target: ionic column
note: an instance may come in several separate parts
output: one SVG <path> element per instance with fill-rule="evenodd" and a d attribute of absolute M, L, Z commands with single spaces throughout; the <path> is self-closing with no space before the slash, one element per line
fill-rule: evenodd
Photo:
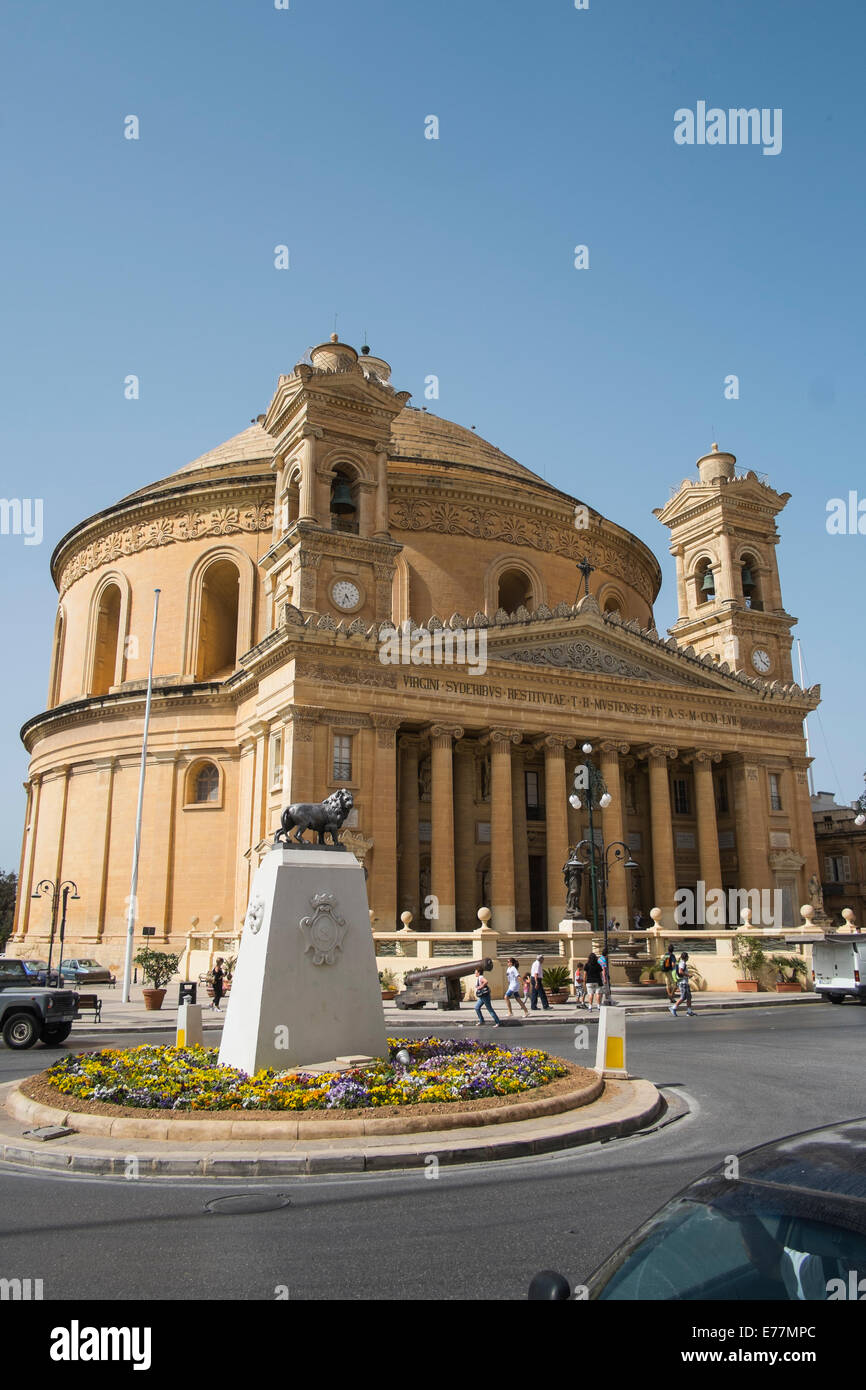
<path fill-rule="evenodd" d="M 732 548 L 730 535 L 723 530 L 719 535 L 720 555 L 720 569 L 719 582 L 717 586 L 716 598 L 725 601 L 731 601 L 740 596 L 734 584 Z"/>
<path fill-rule="evenodd" d="M 545 763 L 546 868 L 548 905 L 548 930 L 556 930 L 565 913 L 565 888 L 562 869 L 568 857 L 568 840 L 565 748 L 574 748 L 576 740 L 552 734 L 543 739 Z"/>
<path fill-rule="evenodd" d="M 374 538 L 381 539 L 390 539 L 390 534 L 388 529 L 389 521 L 388 498 L 387 467 L 389 446 L 385 444 L 374 446 L 376 458 L 376 493 L 374 515 Z"/>
<path fill-rule="evenodd" d="M 246 734 L 239 741 L 238 794 L 238 833 L 237 837 L 238 853 L 235 895 L 235 921 L 242 922 L 247 910 L 252 874 L 255 868 L 250 851 L 252 843 L 253 787 L 255 764 L 255 740 Z M 284 754 L 288 760 L 291 755 L 288 737 Z"/>
<path fill-rule="evenodd" d="M 398 716 L 373 713 L 371 718 L 375 731 L 374 774 L 374 793 L 371 820 L 374 845 L 371 881 L 371 906 L 379 919 L 381 930 L 391 931 L 398 929 L 397 894 L 397 759 L 396 736 L 400 720 Z"/>
<path fill-rule="evenodd" d="M 525 766 L 522 752 L 519 748 L 514 751 L 511 760 L 512 786 L 512 819 L 514 850 L 515 908 L 516 930 L 528 930 L 531 924 L 531 916 L 529 894 L 529 864 L 525 782 Z"/>
<path fill-rule="evenodd" d="M 626 841 L 624 797 L 621 772 L 620 755 L 628 755 L 629 745 L 623 742 L 605 741 L 600 744 L 600 760 L 602 776 L 611 796 L 611 804 L 602 810 L 602 826 L 605 845 Z M 625 867 L 625 855 L 618 861 L 611 855 L 609 882 L 607 891 L 608 917 L 619 922 L 624 929 L 630 927 L 629 911 L 630 903 L 628 872 Z"/>
<path fill-rule="evenodd" d="M 315 730 L 318 711 L 312 707 L 291 706 L 280 712 L 282 717 L 291 718 L 291 725 L 285 728 L 284 737 L 291 731 L 291 757 L 289 781 L 285 780 L 285 756 L 283 796 L 285 804 L 303 801 L 317 801 L 315 778 Z"/>
<path fill-rule="evenodd" d="M 398 915 L 404 911 L 411 911 L 417 927 L 419 914 L 419 884 L 420 862 L 419 821 L 419 786 L 418 781 L 420 740 L 419 736 L 403 734 L 399 739 L 400 759 L 399 812 L 400 830 L 399 883 Z"/>
<path fill-rule="evenodd" d="M 676 559 L 677 592 L 678 598 L 678 619 L 683 622 L 688 616 L 689 608 L 684 556 L 685 546 L 678 546 L 674 551 Z"/>
<path fill-rule="evenodd" d="M 276 543 L 286 528 L 283 522 L 281 497 L 283 480 L 285 471 L 285 457 L 277 452 L 272 459 L 271 466 L 275 474 L 275 500 L 272 530 L 272 543 Z"/>
<path fill-rule="evenodd" d="M 511 932 L 516 929 L 511 750 L 513 744 L 520 743 L 522 735 L 516 731 L 495 729 L 490 731 L 491 766 L 491 903 L 493 928 L 497 930 Z"/>
<path fill-rule="evenodd" d="M 253 847 L 260 843 L 267 833 L 267 811 L 268 783 L 267 768 L 270 721 L 256 721 L 249 724 L 249 731 L 256 739 L 255 771 L 253 789 L 253 812 L 251 828 L 252 834 L 251 843 Z"/>
<path fill-rule="evenodd" d="M 697 749 L 693 758 L 699 863 L 699 871 L 707 894 L 723 887 L 720 860 L 714 783 L 712 769 L 713 764 L 721 761 L 721 753 Z"/>
<path fill-rule="evenodd" d="M 768 810 L 766 796 L 766 780 L 763 768 L 743 754 L 734 765 L 734 802 L 738 871 L 738 888 L 745 891 L 769 889 L 774 886 L 768 859 Z"/>
<path fill-rule="evenodd" d="M 456 909 L 456 923 L 458 931 L 471 931 L 477 928 L 476 910 L 481 905 L 475 901 L 475 759 L 478 745 L 472 741 L 460 739 L 455 745 L 454 777 L 455 835 L 458 848 L 455 867 Z"/>
<path fill-rule="evenodd" d="M 303 453 L 301 463 L 299 493 L 299 521 L 315 522 L 317 519 L 315 509 L 316 453 L 316 443 L 323 433 L 321 429 L 307 427 L 303 433 Z"/>
<path fill-rule="evenodd" d="M 791 770 L 790 782 L 793 792 L 793 822 L 796 827 L 797 839 L 796 850 L 806 861 L 800 873 L 801 881 L 798 886 L 801 894 L 801 903 L 805 904 L 810 901 L 808 886 L 810 878 L 815 875 L 821 882 L 823 875 L 820 869 L 808 782 L 808 769 L 812 759 L 805 756 L 795 755 L 790 758 Z M 795 904 L 795 910 L 801 904 Z"/>
<path fill-rule="evenodd" d="M 647 752 L 650 788 L 653 877 L 653 902 L 662 912 L 661 925 L 668 928 L 673 928 L 676 884 L 676 874 L 668 770 L 668 760 L 677 756 L 677 749 L 663 746 L 651 746 Z"/>
<path fill-rule="evenodd" d="M 454 726 L 433 725 L 431 729 L 432 822 L 431 871 L 431 892 L 438 902 L 438 931 L 456 931 L 456 908 L 454 823 L 452 745 L 454 740 L 462 737 L 464 729 Z"/>
<path fill-rule="evenodd" d="M 30 778 L 28 790 L 28 805 L 23 838 L 14 932 L 16 936 L 26 934 L 29 924 L 34 875 L 34 860 L 41 795 L 42 775 L 37 773 Z"/>

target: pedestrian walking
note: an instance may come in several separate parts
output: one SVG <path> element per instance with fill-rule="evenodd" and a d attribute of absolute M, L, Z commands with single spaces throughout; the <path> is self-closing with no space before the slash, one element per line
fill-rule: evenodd
<path fill-rule="evenodd" d="M 662 959 L 661 968 L 669 1003 L 673 1001 L 677 991 L 677 959 L 675 951 L 669 947 Z"/>
<path fill-rule="evenodd" d="M 577 1007 L 585 1007 L 586 990 L 585 969 L 583 963 L 578 961 L 575 965 L 574 972 L 574 982 L 576 1001 Z"/>
<path fill-rule="evenodd" d="M 676 971 L 676 979 L 679 991 L 679 998 L 674 1002 L 669 1003 L 669 1010 L 674 1017 L 678 1016 L 677 1011 L 681 1004 L 686 1004 L 686 1011 L 689 1016 L 694 1016 L 694 1011 L 691 1006 L 692 1002 L 688 962 L 689 957 L 688 952 L 683 952 L 678 961 Z"/>
<path fill-rule="evenodd" d="M 516 1000 L 523 1013 L 527 1015 L 527 1009 L 520 992 L 520 982 L 518 962 L 514 957 L 509 959 L 506 971 L 507 985 L 505 997 L 509 1016 L 512 1016 L 512 999 Z"/>
<path fill-rule="evenodd" d="M 603 980 L 603 972 L 597 955 L 593 952 L 588 957 L 585 970 L 585 977 L 587 997 L 587 1006 L 591 1011 L 594 1006 L 593 1001 L 597 1001 L 595 1007 L 601 1008 L 601 1003 Z"/>
<path fill-rule="evenodd" d="M 543 981 L 543 966 L 544 956 L 540 954 L 533 963 L 530 971 L 531 979 L 531 1010 L 537 1012 L 538 1000 L 541 999 L 543 1009 L 548 1010 L 550 1006 L 545 991 Z"/>
<path fill-rule="evenodd" d="M 531 977 L 527 972 L 522 978 L 523 999 L 524 1005 L 527 1005 L 530 999 L 531 993 Z"/>
<path fill-rule="evenodd" d="M 480 967 L 475 967 L 475 982 L 476 1002 L 475 1009 L 478 1021 L 476 1026 L 482 1026 L 484 1021 L 482 1017 L 482 1008 L 486 1008 L 493 1020 L 493 1026 L 500 1027 L 500 1022 L 492 1004 L 490 986 Z"/>
<path fill-rule="evenodd" d="M 210 977 L 213 991 L 213 999 L 210 1007 L 220 1011 L 220 1002 L 224 992 L 225 973 L 222 968 L 224 962 L 223 958 L 217 958 Z"/>

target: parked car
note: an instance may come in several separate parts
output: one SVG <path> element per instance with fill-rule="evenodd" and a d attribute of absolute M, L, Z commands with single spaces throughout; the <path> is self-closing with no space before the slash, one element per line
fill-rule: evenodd
<path fill-rule="evenodd" d="M 37 982 L 45 982 L 39 980 L 40 975 L 44 977 L 47 973 L 48 969 L 48 962 L 40 959 L 22 959 L 22 963 L 28 975 L 37 979 Z"/>
<path fill-rule="evenodd" d="M 76 984 L 85 984 L 90 985 L 102 983 L 115 984 L 115 978 L 110 971 L 91 958 L 78 958 L 61 960 L 60 970 L 64 980 Z"/>
<path fill-rule="evenodd" d="M 829 1301 L 859 1298 L 859 1281 L 866 1270 L 866 1119 L 858 1119 L 790 1136 L 745 1152 L 738 1160 L 738 1176 L 725 1176 L 733 1168 L 729 1160 L 689 1185 L 630 1236 L 589 1278 L 586 1297 L 601 1301 Z M 546 1271 L 534 1277 L 529 1294 L 530 1299 L 569 1299 L 573 1292 L 562 1274 Z"/>
<path fill-rule="evenodd" d="M 68 1037 L 77 1012 L 78 994 L 72 991 L 37 986 L 20 959 L 0 957 L 0 1034 L 7 1046 L 16 1049 L 27 1049 L 40 1040 L 49 1045 L 58 1045 Z"/>

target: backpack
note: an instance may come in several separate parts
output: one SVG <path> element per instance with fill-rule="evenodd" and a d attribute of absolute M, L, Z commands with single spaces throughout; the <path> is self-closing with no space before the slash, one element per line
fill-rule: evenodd
<path fill-rule="evenodd" d="M 676 970 L 677 966 L 677 960 L 676 956 L 673 952 L 669 951 L 663 958 L 661 967 L 663 971 L 668 972 Z"/>

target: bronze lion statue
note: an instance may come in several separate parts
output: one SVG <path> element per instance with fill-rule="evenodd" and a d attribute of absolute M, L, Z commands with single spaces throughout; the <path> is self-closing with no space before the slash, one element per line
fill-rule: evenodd
<path fill-rule="evenodd" d="M 275 833 L 274 844 L 283 843 L 287 845 L 294 843 L 303 846 L 310 846 L 311 842 L 303 839 L 304 831 L 311 830 L 318 833 L 318 846 L 326 846 L 326 835 L 330 832 L 333 847 L 343 849 L 337 837 L 354 804 L 351 792 L 343 788 L 329 795 L 322 803 L 294 803 L 284 809 L 281 818 L 281 828 Z"/>

